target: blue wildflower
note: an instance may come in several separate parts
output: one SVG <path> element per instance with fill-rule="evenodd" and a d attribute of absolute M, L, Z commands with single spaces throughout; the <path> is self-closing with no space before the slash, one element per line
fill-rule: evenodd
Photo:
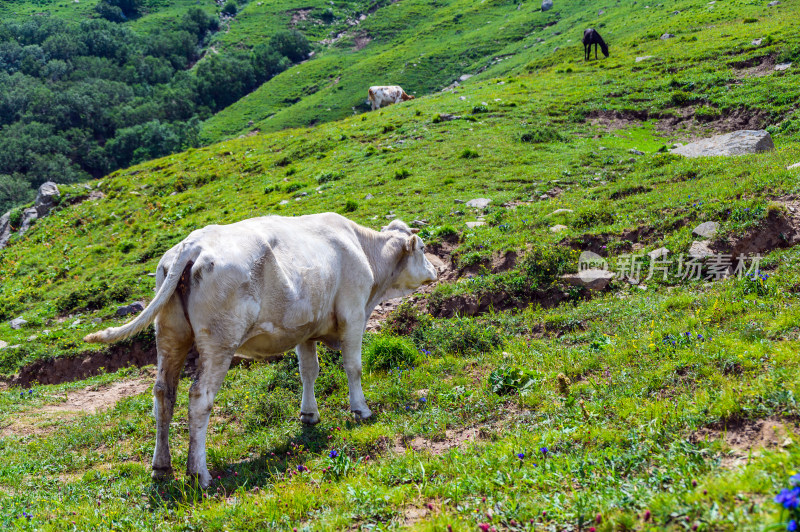
<path fill-rule="evenodd" d="M 789 478 L 790 483 L 794 486 L 800 486 L 800 473 L 797 473 Z"/>
<path fill-rule="evenodd" d="M 301 465 L 298 465 L 297 468 L 298 472 L 302 473 L 305 469 L 305 466 Z"/>
<path fill-rule="evenodd" d="M 790 532 L 794 532 L 798 530 L 798 525 L 797 521 L 793 519 L 792 521 L 791 519 L 787 525 L 787 530 Z"/>
<path fill-rule="evenodd" d="M 329 454 L 329 458 L 334 459 L 338 457 L 339 455 L 339 453 L 335 450 L 331 450 Z"/>
<path fill-rule="evenodd" d="M 798 507 L 800 495 L 800 486 L 797 486 L 792 489 L 785 488 L 775 497 L 774 501 L 787 509 L 793 509 Z"/>
<path fill-rule="evenodd" d="M 419 400 L 419 402 L 424 403 L 428 402 L 426 401 L 428 400 L 424 397 L 420 397 Z"/>
<path fill-rule="evenodd" d="M 33 393 L 33 390 L 31 389 L 29 389 L 28 393 L 29 395 Z"/>
<path fill-rule="evenodd" d="M 523 453 L 519 453 L 515 456 L 521 460 L 523 460 L 525 456 L 525 454 Z"/>
<path fill-rule="evenodd" d="M 542 447 L 540 450 L 542 454 L 547 455 L 548 451 L 549 452 L 547 447 Z"/>

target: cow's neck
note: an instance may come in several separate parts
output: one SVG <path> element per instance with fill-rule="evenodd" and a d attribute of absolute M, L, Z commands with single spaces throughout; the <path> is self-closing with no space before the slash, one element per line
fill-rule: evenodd
<path fill-rule="evenodd" d="M 373 277 L 373 284 L 365 310 L 365 316 L 367 320 L 374 309 L 385 297 L 401 267 L 401 261 L 408 260 L 403 248 L 403 240 L 395 231 L 379 232 L 359 227 L 358 236 L 363 250 L 367 258 Z"/>

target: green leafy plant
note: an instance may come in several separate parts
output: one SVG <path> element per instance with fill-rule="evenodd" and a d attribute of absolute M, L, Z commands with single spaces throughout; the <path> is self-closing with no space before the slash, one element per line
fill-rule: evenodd
<path fill-rule="evenodd" d="M 381 335 L 372 339 L 368 344 L 364 350 L 364 365 L 369 370 L 387 370 L 395 368 L 406 368 L 414 366 L 417 362 L 419 356 L 414 344 L 407 339 L 395 336 Z"/>
<path fill-rule="evenodd" d="M 525 395 L 531 392 L 534 386 L 540 382 L 539 376 L 536 373 L 529 370 L 511 366 L 501 366 L 490 373 L 488 379 L 489 387 L 492 392 L 498 395 L 507 395 L 514 394 Z"/>

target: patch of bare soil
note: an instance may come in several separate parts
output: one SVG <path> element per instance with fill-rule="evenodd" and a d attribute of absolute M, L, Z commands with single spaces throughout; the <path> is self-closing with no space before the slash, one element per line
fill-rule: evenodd
<path fill-rule="evenodd" d="M 593 110 L 587 116 L 587 120 L 590 124 L 598 126 L 608 132 L 638 125 L 642 122 L 650 118 L 646 110 L 639 111 L 635 110 Z"/>
<path fill-rule="evenodd" d="M 367 46 L 372 40 L 370 36 L 363 32 L 358 34 L 354 38 L 354 50 L 357 51 L 361 50 Z"/>
<path fill-rule="evenodd" d="M 428 516 L 439 512 L 440 506 L 438 502 L 434 500 L 431 500 L 422 507 L 412 506 L 407 506 L 404 510 L 403 515 L 402 526 L 409 527 L 428 517 Z"/>
<path fill-rule="evenodd" d="M 290 15 L 291 17 L 289 24 L 289 28 L 295 28 L 299 22 L 305 21 L 309 19 L 309 15 L 313 9 L 312 7 L 304 7 L 288 10 L 286 13 Z"/>
<path fill-rule="evenodd" d="M 566 238 L 560 241 L 558 245 L 565 246 L 580 252 L 586 251 L 590 251 L 604 257 L 608 256 L 607 245 L 613 241 L 619 240 L 614 247 L 615 252 L 629 252 L 662 236 L 658 230 L 650 226 L 641 226 L 636 228 L 623 231 L 621 234 L 606 233 L 592 234 L 586 234 L 575 237 Z M 678 226 L 673 227 L 675 230 Z"/>
<path fill-rule="evenodd" d="M 762 77 L 767 75 L 774 71 L 775 61 L 774 56 L 766 56 L 750 58 L 749 60 L 741 61 L 732 63 L 731 66 L 734 69 L 736 77 L 742 79 L 747 78 Z"/>
<path fill-rule="evenodd" d="M 553 287 L 545 290 L 533 291 L 521 297 L 514 297 L 503 291 L 479 294 L 458 294 L 428 305 L 428 310 L 434 317 L 445 318 L 451 318 L 457 316 L 474 316 L 486 313 L 493 310 L 498 311 L 514 309 L 523 309 L 534 303 L 544 308 L 553 308 L 570 298 L 569 294 L 563 291 L 558 287 Z"/>
<path fill-rule="evenodd" d="M 793 437 L 795 441 L 800 435 L 800 428 L 797 423 L 777 418 L 743 421 L 731 423 L 726 426 L 715 426 L 701 429 L 690 436 L 691 441 L 696 442 L 708 440 L 721 440 L 729 450 L 722 459 L 722 467 L 730 469 L 746 465 L 750 457 L 759 455 L 765 449 L 771 450 L 785 448 L 793 444 Z"/>
<path fill-rule="evenodd" d="M 718 118 L 709 120 L 698 120 L 695 115 L 697 106 L 690 106 L 677 110 L 677 115 L 659 120 L 655 126 L 656 132 L 663 136 L 677 137 L 684 142 L 691 142 L 717 134 L 729 133 L 733 131 L 761 129 L 767 125 L 769 117 L 767 111 L 748 109 L 742 107 L 730 110 L 725 110 Z"/>
<path fill-rule="evenodd" d="M 763 254 L 775 249 L 793 246 L 800 243 L 800 199 L 792 197 L 784 197 L 775 201 L 782 206 L 784 210 L 773 209 L 769 211 L 765 220 L 756 227 L 750 229 L 743 234 L 732 234 L 723 239 L 716 240 L 711 247 L 715 251 L 732 255 L 734 259 L 741 255 Z"/>
<path fill-rule="evenodd" d="M 62 426 L 66 420 L 80 414 L 93 414 L 112 407 L 121 399 L 143 393 L 152 385 L 152 379 L 139 379 L 135 380 L 116 382 L 106 386 L 90 386 L 80 390 L 65 392 L 62 401 L 24 412 L 15 418 L 12 423 L 0 429 L 0 436 L 14 435 L 19 436 L 41 435 L 49 433 Z"/>

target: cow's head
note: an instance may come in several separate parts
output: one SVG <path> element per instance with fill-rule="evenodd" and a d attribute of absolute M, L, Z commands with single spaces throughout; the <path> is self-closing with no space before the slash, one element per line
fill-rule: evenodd
<path fill-rule="evenodd" d="M 422 285 L 434 282 L 438 276 L 435 268 L 425 255 L 425 245 L 421 238 L 403 222 L 398 220 L 393 220 L 388 227 L 383 227 L 382 231 L 395 231 L 402 245 L 401 257 L 396 267 L 397 269 L 392 277 L 392 283 L 385 295 L 387 299 L 404 296 L 412 292 Z"/>

